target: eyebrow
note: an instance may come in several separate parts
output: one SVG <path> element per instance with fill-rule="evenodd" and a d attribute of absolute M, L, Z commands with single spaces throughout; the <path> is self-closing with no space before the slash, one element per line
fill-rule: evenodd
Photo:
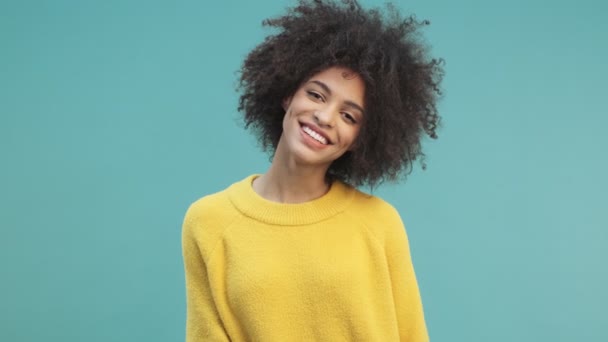
<path fill-rule="evenodd" d="M 344 102 L 347 106 L 352 107 L 358 110 L 363 114 L 365 112 L 363 108 L 359 105 L 349 100 L 344 101 Z M 332 94 L 332 93 L 329 87 L 324 83 L 320 81 L 316 80 L 312 80 L 311 83 L 314 83 L 321 87 L 325 91 L 330 95 Z"/>

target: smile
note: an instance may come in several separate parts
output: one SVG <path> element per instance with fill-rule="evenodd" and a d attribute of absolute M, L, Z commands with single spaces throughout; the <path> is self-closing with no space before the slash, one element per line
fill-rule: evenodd
<path fill-rule="evenodd" d="M 326 145 L 328 144 L 328 140 L 324 137 L 313 130 L 309 127 L 305 125 L 303 125 L 302 128 L 303 131 L 311 137 L 322 144 Z"/>

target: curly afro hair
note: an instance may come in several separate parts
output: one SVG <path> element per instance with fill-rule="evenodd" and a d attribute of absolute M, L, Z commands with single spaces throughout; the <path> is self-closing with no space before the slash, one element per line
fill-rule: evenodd
<path fill-rule="evenodd" d="M 366 109 L 364 121 L 356 142 L 357 149 L 346 153 L 332 163 L 327 172 L 328 180 L 338 179 L 354 186 L 367 185 L 373 187 L 387 180 L 396 182 L 402 171 L 411 172 L 413 163 L 418 157 L 425 158 L 420 147 L 424 132 L 434 140 L 440 120 L 435 103 L 441 93 L 439 85 L 443 76 L 443 60 L 427 58 L 427 47 L 417 30 L 430 22 L 416 20 L 413 16 L 403 19 L 393 5 L 387 5 L 387 14 L 377 9 L 365 10 L 354 0 L 338 2 L 318 0 L 313 1 L 301 0 L 282 17 L 263 20 L 263 25 L 278 29 L 277 33 L 269 36 L 249 53 L 241 66 L 239 88 L 241 92 L 238 110 L 244 112 L 245 128 L 253 127 L 264 150 L 274 153 L 281 135 L 284 112 L 282 101 L 295 93 L 299 86 L 315 74 L 332 66 L 346 67 L 359 74 L 366 86 L 365 97 Z"/>

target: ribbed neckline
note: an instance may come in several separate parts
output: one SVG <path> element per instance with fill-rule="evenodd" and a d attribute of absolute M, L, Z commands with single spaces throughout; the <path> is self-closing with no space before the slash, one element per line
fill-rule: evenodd
<path fill-rule="evenodd" d="M 254 179 L 260 176 L 259 174 L 253 174 L 240 181 L 233 184 L 228 188 L 229 197 L 234 206 L 245 215 L 259 221 L 276 225 L 303 225 L 310 224 L 324 220 L 333 216 L 342 211 L 349 205 L 354 195 L 355 189 L 337 180 L 333 182 L 328 192 L 324 195 L 314 200 L 302 203 L 292 204 L 281 203 L 270 201 L 262 197 L 254 191 L 252 184 Z"/>

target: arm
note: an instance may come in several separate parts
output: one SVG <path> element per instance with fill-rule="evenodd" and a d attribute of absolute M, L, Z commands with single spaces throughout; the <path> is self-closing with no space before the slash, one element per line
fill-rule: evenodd
<path fill-rule="evenodd" d="M 208 279 L 206 265 L 195 237 L 195 228 L 198 226 L 190 220 L 187 212 L 183 225 L 182 234 L 182 249 L 184 262 L 186 283 L 187 310 L 186 337 L 186 342 L 211 341 L 230 341 L 215 305 Z"/>
<path fill-rule="evenodd" d="M 409 244 L 404 226 L 396 210 L 394 210 L 394 214 L 391 218 L 387 234 L 386 245 L 386 250 L 392 286 L 399 331 L 401 341 L 418 342 L 425 342 L 429 341 L 420 294 L 410 254 Z"/>

